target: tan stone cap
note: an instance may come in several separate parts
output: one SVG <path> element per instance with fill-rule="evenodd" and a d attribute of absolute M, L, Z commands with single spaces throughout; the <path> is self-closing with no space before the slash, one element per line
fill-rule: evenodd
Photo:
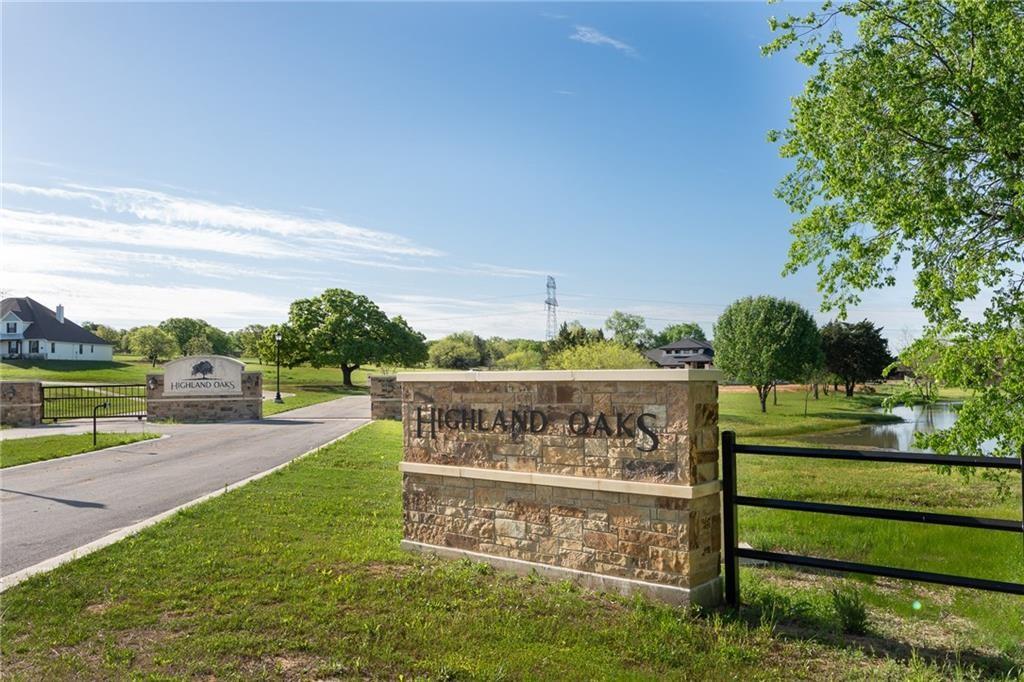
<path fill-rule="evenodd" d="M 431 372 L 409 372 L 397 374 L 397 381 L 405 383 L 420 382 L 532 382 L 555 381 L 559 382 L 584 381 L 620 382 L 625 381 L 670 382 L 721 381 L 722 371 L 713 369 L 625 369 L 623 370 L 535 370 L 513 371 L 453 371 Z"/>

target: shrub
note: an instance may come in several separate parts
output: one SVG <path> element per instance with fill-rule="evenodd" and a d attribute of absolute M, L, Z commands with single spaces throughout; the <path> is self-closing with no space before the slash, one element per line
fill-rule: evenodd
<path fill-rule="evenodd" d="M 624 346 L 612 341 L 597 341 L 561 350 L 548 358 L 547 366 L 551 369 L 618 369 L 647 368 L 651 366 L 650 361 L 636 349 Z"/>
<path fill-rule="evenodd" d="M 538 369 L 542 366 L 542 357 L 541 353 L 535 350 L 517 350 L 509 353 L 495 362 L 495 366 L 500 369 L 509 370 L 515 370 Z"/>
<path fill-rule="evenodd" d="M 843 632 L 850 634 L 861 635 L 868 633 L 869 623 L 866 606 L 860 591 L 848 589 L 844 590 L 834 589 L 831 594 L 833 607 Z"/>

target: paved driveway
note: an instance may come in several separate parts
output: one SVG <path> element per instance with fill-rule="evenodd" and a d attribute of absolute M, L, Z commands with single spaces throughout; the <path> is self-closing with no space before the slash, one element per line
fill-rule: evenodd
<path fill-rule="evenodd" d="M 116 449 L 0 470 L 0 575 L 4 576 L 94 541 L 108 534 L 283 463 L 356 428 L 369 419 L 369 399 L 365 396 L 354 396 L 295 410 L 260 421 L 220 424 L 149 426 L 150 430 L 170 435 L 164 439 L 141 442 Z"/>

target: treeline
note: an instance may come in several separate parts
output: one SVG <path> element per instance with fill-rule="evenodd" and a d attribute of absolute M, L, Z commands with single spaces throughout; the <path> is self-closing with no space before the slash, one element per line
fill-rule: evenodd
<path fill-rule="evenodd" d="M 428 343 L 429 362 L 432 366 L 449 369 L 491 368 L 505 370 L 546 369 L 584 369 L 643 368 L 654 366 L 642 352 L 687 337 L 706 340 L 703 330 L 697 323 L 672 324 L 657 332 L 649 329 L 643 316 L 614 311 L 602 328 L 587 328 L 578 321 L 563 323 L 555 337 L 545 342 L 530 339 L 493 337 L 485 339 L 470 331 L 458 332 Z"/>
<path fill-rule="evenodd" d="M 99 323 L 86 322 L 81 326 L 113 345 L 115 353 L 139 355 L 154 363 L 181 355 L 212 354 L 234 356 L 259 357 L 257 344 L 267 328 L 263 325 L 250 325 L 240 330 L 229 332 L 218 328 L 201 319 L 191 318 L 170 318 L 154 326 L 141 326 L 128 329 L 119 329 Z"/>
<path fill-rule="evenodd" d="M 251 325 L 234 332 L 223 331 L 198 318 L 171 318 L 156 325 L 120 330 L 101 324 L 82 325 L 113 344 L 117 352 L 138 354 L 153 363 L 178 356 L 211 353 L 255 358 L 265 364 L 273 362 L 279 353 L 284 366 L 339 367 L 346 385 L 352 385 L 352 372 L 371 364 L 383 370 L 428 365 L 446 369 L 613 369 L 654 367 L 644 351 L 685 338 L 708 340 L 697 323 L 672 324 L 655 333 L 641 316 L 614 310 L 601 328 L 589 328 L 576 321 L 563 323 L 555 337 L 545 342 L 522 338 L 481 337 L 469 330 L 429 342 L 400 316 L 389 318 L 370 298 L 343 289 L 328 289 L 318 296 L 292 302 L 287 322 L 276 325 Z M 832 321 L 819 329 L 809 311 L 791 301 L 765 296 L 743 298 L 728 306 L 714 325 L 714 364 L 731 380 L 756 388 L 764 411 L 770 390 L 781 383 L 807 383 L 817 399 L 819 390 L 842 387 L 849 397 L 857 384 L 879 379 L 894 362 L 880 329 L 867 320 L 855 323 Z"/>

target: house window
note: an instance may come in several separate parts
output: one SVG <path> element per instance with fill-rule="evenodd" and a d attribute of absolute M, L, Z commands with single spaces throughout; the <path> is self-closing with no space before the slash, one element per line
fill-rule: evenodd
<path fill-rule="evenodd" d="M 6 325 L 6 333 L 17 333 L 17 322 L 7 322 Z"/>
<path fill-rule="evenodd" d="M 56 346 L 55 342 L 51 342 L 50 347 L 50 352 L 52 353 L 56 353 Z"/>
<path fill-rule="evenodd" d="M 29 353 L 39 353 L 39 340 L 30 340 L 29 345 Z"/>
<path fill-rule="evenodd" d="M 90 353 L 93 353 L 94 351 L 94 345 L 90 345 Z"/>
<path fill-rule="evenodd" d="M 83 344 L 79 344 L 78 354 L 83 354 L 84 352 Z"/>

